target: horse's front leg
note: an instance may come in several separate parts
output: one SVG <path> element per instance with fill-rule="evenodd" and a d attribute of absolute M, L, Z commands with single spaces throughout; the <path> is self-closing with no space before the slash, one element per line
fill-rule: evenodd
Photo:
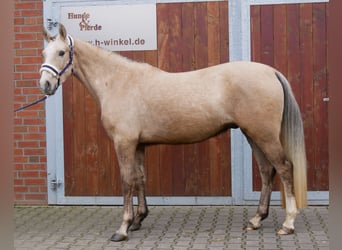
<path fill-rule="evenodd" d="M 136 155 L 136 169 L 137 177 L 135 185 L 135 188 L 137 192 L 138 200 L 138 208 L 132 224 L 129 229 L 132 231 L 139 230 L 141 226 L 141 222 L 147 217 L 148 213 L 148 209 L 146 201 L 145 192 L 145 179 L 144 166 L 145 146 L 140 144 L 137 148 Z"/>
<path fill-rule="evenodd" d="M 132 223 L 134 218 L 133 201 L 133 194 L 135 186 L 135 183 L 137 176 L 135 164 L 136 162 L 135 157 L 137 142 L 130 140 L 124 140 L 114 139 L 116 152 L 119 164 L 122 186 L 123 198 L 124 202 L 123 213 L 123 220 L 121 226 L 111 238 L 112 241 L 122 241 L 127 239 L 128 235 L 128 229 Z"/>

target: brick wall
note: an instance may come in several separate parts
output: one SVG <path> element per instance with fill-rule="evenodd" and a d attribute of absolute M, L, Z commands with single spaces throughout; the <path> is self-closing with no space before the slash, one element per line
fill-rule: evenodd
<path fill-rule="evenodd" d="M 15 204 L 47 204 L 46 161 L 46 156 L 45 117 L 44 104 L 39 104 L 28 109 L 15 114 L 14 123 L 14 182 Z M 42 97 L 42 94 L 38 87 L 39 69 L 42 62 L 41 53 L 43 45 L 42 35 L 43 11 L 43 0 L 15 0 L 14 26 L 15 32 L 15 39 L 14 50 L 15 56 L 14 79 L 14 104 L 16 108 Z"/>

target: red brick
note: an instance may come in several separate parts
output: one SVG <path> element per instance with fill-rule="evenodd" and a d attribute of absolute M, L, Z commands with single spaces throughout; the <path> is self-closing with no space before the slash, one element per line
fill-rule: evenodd
<path fill-rule="evenodd" d="M 21 171 L 23 172 L 19 172 L 19 177 L 22 178 L 35 178 L 39 177 L 39 172 L 37 171 Z"/>
<path fill-rule="evenodd" d="M 42 31 L 42 27 L 37 25 L 31 25 L 27 26 L 23 26 L 22 28 L 22 32 L 40 32 Z"/>
<path fill-rule="evenodd" d="M 14 132 L 16 132 L 20 133 L 20 132 L 24 133 L 28 131 L 28 127 L 26 126 L 15 126 L 14 128 Z"/>
<path fill-rule="evenodd" d="M 37 54 L 35 54 L 41 56 L 41 52 L 39 52 L 38 51 L 38 50 L 42 51 L 41 50 L 43 47 L 43 41 L 39 40 L 34 40 L 36 41 L 23 41 L 21 42 L 22 48 L 35 48 L 37 49 Z"/>
<path fill-rule="evenodd" d="M 37 201 L 41 201 L 46 199 L 46 194 L 26 194 L 25 197 L 26 200 Z"/>
<path fill-rule="evenodd" d="M 29 126 L 28 128 L 28 132 L 31 133 L 37 133 L 39 129 L 37 127 L 39 126 L 34 125 L 36 126 Z"/>
<path fill-rule="evenodd" d="M 24 18 L 20 17 L 15 17 L 14 20 L 14 25 L 20 25 L 24 24 Z"/>
<path fill-rule="evenodd" d="M 22 179 L 14 178 L 14 185 L 17 186 L 15 185 L 20 186 L 18 185 L 22 186 L 23 184 L 23 180 Z"/>
<path fill-rule="evenodd" d="M 24 194 L 19 193 L 15 193 L 15 200 L 17 204 L 18 202 L 19 201 L 24 200 Z"/>
<path fill-rule="evenodd" d="M 35 118 L 37 119 L 33 119 L 27 118 L 29 119 L 24 119 L 23 122 L 24 125 L 37 125 L 44 124 L 45 122 L 45 120 L 43 119 Z M 33 128 L 28 128 L 31 129 Z"/>
<path fill-rule="evenodd" d="M 41 193 L 47 193 L 48 191 L 46 186 L 40 186 L 39 189 Z"/>
<path fill-rule="evenodd" d="M 23 57 L 22 59 L 22 63 L 25 64 L 40 64 L 42 63 L 42 59 L 41 56 L 37 57 L 39 56 L 34 57 L 34 56 L 30 57 Z"/>
<path fill-rule="evenodd" d="M 16 71 L 24 72 L 28 72 L 37 71 L 37 65 L 16 65 L 15 68 Z"/>
<path fill-rule="evenodd" d="M 14 121 L 14 125 L 22 125 L 22 118 L 15 118 Z M 16 108 L 17 108 L 17 107 L 16 106 Z"/>
<path fill-rule="evenodd" d="M 14 186 L 14 192 L 19 193 L 26 193 L 28 190 L 28 188 L 24 186 Z"/>
<path fill-rule="evenodd" d="M 46 180 L 45 179 L 41 179 L 37 178 L 35 179 L 25 179 L 24 181 L 25 185 L 44 185 L 46 184 Z"/>
<path fill-rule="evenodd" d="M 14 160 L 15 163 L 27 163 L 28 161 L 28 157 L 26 156 L 14 156 L 13 160 Z"/>
<path fill-rule="evenodd" d="M 35 9 L 36 7 L 36 3 L 32 2 L 16 2 L 15 5 L 15 9 Z"/>
<path fill-rule="evenodd" d="M 16 55 L 19 56 L 37 56 L 37 50 L 35 49 L 17 49 L 16 51 Z"/>
<path fill-rule="evenodd" d="M 40 189 L 39 186 L 32 186 L 28 188 L 28 191 L 31 193 L 38 193 Z"/>
<path fill-rule="evenodd" d="M 36 40 L 37 37 L 35 33 L 18 33 L 20 34 L 15 34 L 15 40 Z"/>
<path fill-rule="evenodd" d="M 42 10 L 37 10 L 34 9 L 30 10 L 22 10 L 21 12 L 23 16 L 27 17 L 34 16 L 32 17 L 37 17 L 42 16 L 43 12 Z"/>
<path fill-rule="evenodd" d="M 22 77 L 21 73 L 16 73 L 12 74 L 14 75 L 14 80 L 17 80 L 21 79 L 21 75 Z"/>
<path fill-rule="evenodd" d="M 25 71 L 22 75 L 22 79 L 26 80 L 27 79 L 39 79 L 40 75 L 39 72 L 29 72 L 25 73 Z M 33 93 L 37 93 L 37 89 L 33 89 L 36 91 Z M 25 91 L 24 94 L 26 94 Z"/>
<path fill-rule="evenodd" d="M 24 140 L 34 140 L 41 141 L 46 139 L 46 138 L 45 134 L 41 133 L 37 133 L 31 134 L 32 133 L 24 135 Z"/>
<path fill-rule="evenodd" d="M 14 164 L 14 170 L 16 171 L 20 171 L 24 170 L 24 165 L 22 164 Z"/>
<path fill-rule="evenodd" d="M 18 148 L 15 148 L 14 151 L 14 155 L 17 156 L 22 156 L 23 154 L 23 150 Z"/>
<path fill-rule="evenodd" d="M 29 156 L 29 163 L 39 163 L 40 161 L 40 157 L 38 156 Z"/>
<path fill-rule="evenodd" d="M 24 167 L 25 170 L 38 170 L 45 171 L 46 169 L 46 165 L 41 163 L 36 163 L 34 164 L 26 164 Z"/>
<path fill-rule="evenodd" d="M 38 147 L 38 144 L 40 144 L 36 141 L 20 141 L 22 142 L 18 142 L 18 147 L 23 148 L 34 148 Z"/>
<path fill-rule="evenodd" d="M 42 163 L 46 163 L 47 161 L 47 157 L 45 156 L 40 156 L 40 162 Z"/>
<path fill-rule="evenodd" d="M 36 108 L 33 106 L 27 109 L 23 109 L 25 110 L 21 111 L 21 117 L 27 117 L 27 118 L 29 117 L 34 118 L 38 117 L 38 111 L 34 109 Z"/>
<path fill-rule="evenodd" d="M 24 155 L 28 156 L 29 155 L 43 155 L 45 154 L 45 150 L 44 149 L 40 149 L 39 148 L 35 149 L 24 149 Z"/>
<path fill-rule="evenodd" d="M 44 172 L 39 172 L 39 177 L 43 178 L 47 178 L 47 174 L 44 170 Z"/>
<path fill-rule="evenodd" d="M 22 59 L 21 61 L 22 58 L 21 57 L 16 57 L 15 56 L 14 61 L 15 66 L 17 64 L 21 64 Z"/>
<path fill-rule="evenodd" d="M 20 81 L 16 81 L 16 87 L 37 87 L 37 80 L 18 80 Z M 22 95 L 22 92 L 20 92 L 20 95 Z"/>
<path fill-rule="evenodd" d="M 35 17 L 26 17 L 24 20 L 24 24 L 27 25 L 36 25 L 37 23 L 37 18 Z"/>

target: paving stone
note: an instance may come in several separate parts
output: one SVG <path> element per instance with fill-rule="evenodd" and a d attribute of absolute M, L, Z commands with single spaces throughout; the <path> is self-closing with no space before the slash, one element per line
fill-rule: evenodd
<path fill-rule="evenodd" d="M 150 215 L 143 223 L 142 227 L 139 231 L 129 232 L 129 240 L 117 243 L 108 240 L 120 225 L 122 217 L 122 207 L 94 206 L 48 206 L 46 207 L 15 207 L 15 248 L 21 250 L 72 249 L 76 250 L 83 249 L 99 249 L 188 249 L 280 249 L 329 249 L 328 223 L 328 210 L 326 206 L 309 207 L 301 211 L 296 221 L 296 229 L 295 234 L 288 236 L 279 236 L 275 233 L 285 219 L 285 211 L 277 206 L 271 206 L 270 215 L 264 222 L 261 229 L 247 232 L 244 228 L 247 222 L 256 213 L 256 207 L 250 206 L 150 206 Z"/>

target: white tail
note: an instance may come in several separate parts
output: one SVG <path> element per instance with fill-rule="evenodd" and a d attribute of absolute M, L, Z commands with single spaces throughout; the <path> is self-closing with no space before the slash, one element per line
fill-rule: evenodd
<path fill-rule="evenodd" d="M 305 145 L 303 124 L 300 111 L 297 103 L 294 97 L 290 86 L 287 80 L 280 72 L 276 72 L 277 78 L 281 83 L 283 88 L 284 94 L 284 105 L 282 125 L 281 132 L 281 138 L 282 144 L 288 159 L 292 162 L 293 168 L 294 188 L 294 192 L 298 209 L 299 208 L 303 208 L 307 206 L 307 163 Z"/>

